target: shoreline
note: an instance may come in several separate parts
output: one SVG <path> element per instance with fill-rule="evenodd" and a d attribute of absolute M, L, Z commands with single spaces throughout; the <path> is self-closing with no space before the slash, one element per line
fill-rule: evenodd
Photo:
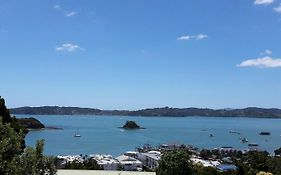
<path fill-rule="evenodd" d="M 29 131 L 36 131 L 49 130 L 63 130 L 63 128 L 55 127 L 48 126 L 44 128 L 31 129 L 33 128 L 28 128 Z"/>

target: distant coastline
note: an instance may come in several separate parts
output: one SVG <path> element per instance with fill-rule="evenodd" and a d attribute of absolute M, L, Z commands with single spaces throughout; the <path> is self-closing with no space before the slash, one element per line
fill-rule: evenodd
<path fill-rule="evenodd" d="M 13 114 L 39 115 L 100 115 L 133 116 L 143 116 L 166 117 L 189 117 L 193 116 L 214 117 L 238 117 L 261 118 L 281 118 L 281 109 L 273 108 L 260 108 L 252 107 L 240 109 L 220 109 L 198 108 L 171 108 L 169 107 L 144 109 L 132 111 L 128 110 L 104 110 L 92 108 L 70 107 L 48 106 L 43 106 L 39 107 L 27 107 L 13 108 L 9 110 Z"/>

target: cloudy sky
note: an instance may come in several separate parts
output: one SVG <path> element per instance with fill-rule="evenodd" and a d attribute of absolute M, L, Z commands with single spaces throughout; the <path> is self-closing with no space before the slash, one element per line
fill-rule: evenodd
<path fill-rule="evenodd" d="M 92 107 L 104 109 L 133 109 L 168 106 L 175 107 L 182 107 L 239 108 L 251 106 L 264 107 L 281 107 L 281 0 L 218 0 L 214 1 L 198 0 L 119 0 L 39 0 L 0 0 L 0 72 L 1 76 L 0 93 L 7 101 L 9 107 L 50 105 Z"/>

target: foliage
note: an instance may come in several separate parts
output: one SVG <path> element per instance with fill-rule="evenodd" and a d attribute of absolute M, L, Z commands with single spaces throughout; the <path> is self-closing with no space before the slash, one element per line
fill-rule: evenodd
<path fill-rule="evenodd" d="M 192 164 L 190 160 L 190 156 L 188 152 L 181 150 L 176 150 L 178 151 L 173 151 L 164 153 L 161 158 L 159 162 L 159 166 L 156 171 L 156 174 L 159 175 L 190 175 L 194 173 L 194 169 Z"/>
<path fill-rule="evenodd" d="M 254 151 L 250 151 L 246 154 L 245 155 L 243 159 L 247 161 L 247 162 L 251 167 L 252 168 L 259 171 L 267 171 L 268 169 L 266 162 L 268 158 L 268 155 L 270 155 L 266 152 Z"/>
<path fill-rule="evenodd" d="M 215 168 L 211 167 L 205 167 L 198 165 L 197 165 L 195 169 L 196 169 L 196 173 L 194 174 L 199 175 L 219 175 L 219 173 Z"/>
<path fill-rule="evenodd" d="M 278 149 L 277 149 L 274 151 L 275 155 L 281 155 L 281 147 Z"/>
<path fill-rule="evenodd" d="M 96 160 L 92 159 L 88 159 L 84 161 L 84 165 L 87 170 L 101 170 L 102 168 L 98 165 Z"/>
<path fill-rule="evenodd" d="M 24 137 L 22 132 L 18 133 L 9 125 L 11 124 L 2 124 L 2 122 L 0 122 L 0 174 L 17 174 L 18 170 L 19 158 L 20 153 L 22 152 L 21 141 Z"/>
<path fill-rule="evenodd" d="M 262 172 L 257 173 L 257 175 L 272 175 L 272 173 L 265 172 L 261 171 Z"/>
<path fill-rule="evenodd" d="M 19 125 L 15 117 L 11 118 L 9 111 L 5 105 L 5 100 L 0 97 L 0 174 L 7 175 L 52 175 L 56 173 L 56 170 L 54 164 L 53 158 L 44 156 L 43 151 L 44 142 L 42 140 L 37 142 L 36 149 L 29 147 L 25 149 L 25 142 L 24 138 L 27 131 Z"/>
<path fill-rule="evenodd" d="M 207 159 L 211 158 L 213 154 L 212 153 L 211 151 L 206 149 L 202 149 L 200 152 L 200 157 L 206 160 Z"/>
<path fill-rule="evenodd" d="M 274 157 L 270 156 L 267 152 L 262 151 L 250 151 L 245 154 L 243 154 L 241 159 L 233 157 L 235 163 L 238 168 L 238 174 L 240 175 L 244 174 L 251 175 L 255 175 L 259 172 L 263 171 L 264 172 L 269 172 L 275 175 L 281 175 L 281 157 Z"/>
<path fill-rule="evenodd" d="M 72 162 L 68 162 L 65 167 L 62 168 L 67 169 L 77 169 L 92 170 L 102 170 L 102 168 L 98 165 L 96 160 L 92 159 L 88 159 L 83 162 L 77 161 L 79 160 L 75 160 Z"/>
<path fill-rule="evenodd" d="M 281 157 L 275 157 L 273 158 L 269 158 L 266 163 L 268 168 L 268 171 L 274 174 L 275 175 L 281 175 Z"/>
<path fill-rule="evenodd" d="M 28 175 L 43 175 L 47 174 L 49 175 L 53 175 L 56 173 L 56 169 L 54 163 L 54 158 L 45 156 L 43 154 L 44 141 L 43 140 L 39 140 L 38 142 L 37 140 L 36 148 L 34 149 L 31 147 L 27 147 L 25 151 L 21 156 L 21 167 L 24 167 L 23 173 L 21 174 Z"/>

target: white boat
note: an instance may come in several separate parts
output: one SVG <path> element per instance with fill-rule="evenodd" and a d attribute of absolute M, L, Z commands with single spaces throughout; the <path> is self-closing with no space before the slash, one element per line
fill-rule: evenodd
<path fill-rule="evenodd" d="M 78 131 L 77 129 L 77 131 L 74 135 L 74 137 L 81 137 L 81 136 Z"/>

